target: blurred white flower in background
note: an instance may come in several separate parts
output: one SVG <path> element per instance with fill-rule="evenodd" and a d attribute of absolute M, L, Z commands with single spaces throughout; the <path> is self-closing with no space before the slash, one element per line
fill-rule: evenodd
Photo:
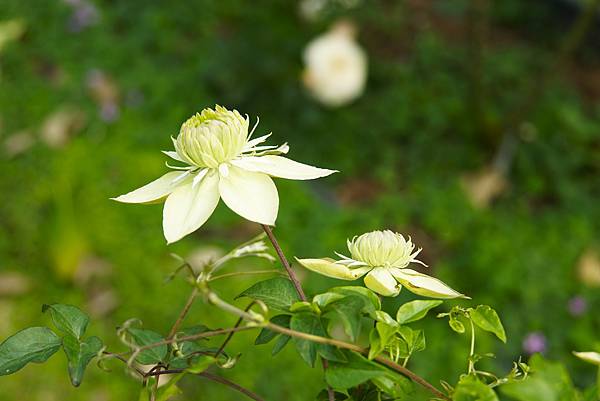
<path fill-rule="evenodd" d="M 330 31 L 318 37 L 308 44 L 304 52 L 305 69 L 303 75 L 303 81 L 306 87 L 317 100 L 326 105 L 334 107 L 346 104 L 354 100 L 363 93 L 367 76 L 367 55 L 355 40 L 356 30 L 351 23 L 345 21 L 335 24 Z"/>

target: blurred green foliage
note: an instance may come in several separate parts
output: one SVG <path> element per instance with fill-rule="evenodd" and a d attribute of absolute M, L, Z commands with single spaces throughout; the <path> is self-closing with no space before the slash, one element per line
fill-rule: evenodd
<path fill-rule="evenodd" d="M 488 208 L 472 207 L 461 183 L 466 175 L 483 171 L 500 148 L 503 122 L 523 101 L 544 67 L 552 63 L 556 47 L 577 10 L 560 2 L 493 1 L 486 13 L 488 32 L 480 61 L 473 58 L 474 39 L 468 32 L 469 2 L 420 2 L 364 1 L 350 10 L 334 4 L 314 23 L 301 19 L 295 3 L 267 0 L 253 5 L 239 0 L 178 2 L 96 1 L 96 22 L 81 29 L 73 25 L 76 2 L 1 1 L 0 21 L 19 18 L 25 26 L 21 39 L 5 44 L 0 55 L 0 141 L 5 145 L 16 132 L 28 131 L 35 144 L 16 155 L 6 151 L 0 157 L 0 273 L 21 272 L 31 285 L 15 297 L 0 294 L 0 338 L 49 319 L 40 310 L 42 303 L 72 303 L 96 315 L 87 331 L 118 349 L 114 328 L 135 315 L 154 331 L 167 332 L 187 296 L 188 287 L 181 278 L 164 285 L 163 280 L 176 265 L 168 253 L 187 255 L 199 247 L 226 246 L 245 240 L 258 230 L 221 206 L 203 229 L 169 248 L 162 238 L 160 206 L 135 207 L 113 203 L 109 198 L 135 188 L 165 171 L 163 154 L 182 121 L 197 110 L 218 103 L 261 118 L 258 133 L 273 131 L 274 142 L 290 142 L 292 158 L 343 172 L 315 183 L 277 182 L 282 202 L 276 232 L 289 256 L 331 256 L 331 250 L 344 251 L 346 238 L 373 229 L 389 228 L 411 235 L 434 273 L 453 287 L 498 310 L 507 331 L 508 345 L 500 346 L 489 336 L 482 336 L 480 347 L 496 352 L 495 368 L 510 370 L 512 360 L 523 354 L 522 342 L 527 333 L 537 330 L 547 337 L 547 357 L 566 363 L 578 385 L 592 384 L 596 372 L 570 356 L 570 351 L 599 348 L 599 290 L 582 285 L 575 270 L 583 251 L 597 245 L 600 223 L 600 114 L 592 74 L 599 64 L 597 47 L 587 41 L 561 74 L 554 73 L 525 120 L 508 176 L 509 186 Z M 351 17 L 359 28 L 359 39 L 369 55 L 369 80 L 365 94 L 355 102 L 339 109 L 322 108 L 305 93 L 300 80 L 303 47 L 339 17 Z M 56 358 L 44 365 L 32 365 L 13 376 L 1 378 L 2 399 L 59 400 L 122 400 L 136 397 L 141 386 L 115 363 L 110 374 L 91 366 L 80 389 L 71 388 L 63 359 Z M 269 399 L 312 400 L 324 385 L 321 370 L 308 368 L 289 347 L 273 359 L 266 348 L 248 346 L 256 334 L 241 333 L 233 338 L 232 349 L 245 351 L 237 366 L 224 374 Z M 410 363 L 412 368 L 433 383 L 454 378 L 466 365 L 467 338 L 451 332 L 442 320 L 425 323 L 428 348 Z M 65 107 L 77 108 L 86 118 L 76 135 L 60 146 L 49 146 L 40 139 L 46 117 Z M 201 378 L 183 380 L 183 399 L 238 400 L 238 394 Z M 234 323 L 199 304 L 192 309 L 189 323 L 219 327 Z M 101 113 L 102 89 L 89 89 L 100 70 L 109 84 L 108 96 L 119 108 L 115 121 Z M 218 281 L 215 287 L 230 299 L 252 284 L 255 279 L 244 277 Z M 307 292 L 323 291 L 335 281 L 302 271 Z M 567 302 L 576 295 L 587 300 L 587 312 L 577 317 L 570 315 Z M 394 316 L 398 305 L 412 296 L 404 292 L 395 300 L 385 299 L 385 306 Z M 264 262 L 246 263 L 228 269 L 260 269 Z"/>

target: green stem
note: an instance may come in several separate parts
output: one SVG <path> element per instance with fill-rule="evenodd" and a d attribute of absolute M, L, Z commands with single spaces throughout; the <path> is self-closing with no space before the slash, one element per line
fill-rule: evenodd
<path fill-rule="evenodd" d="M 469 318 L 470 325 L 471 329 L 471 337 L 470 348 L 469 361 L 468 374 L 470 374 L 474 372 L 474 362 L 473 358 L 475 353 L 475 328 L 472 319 Z"/>

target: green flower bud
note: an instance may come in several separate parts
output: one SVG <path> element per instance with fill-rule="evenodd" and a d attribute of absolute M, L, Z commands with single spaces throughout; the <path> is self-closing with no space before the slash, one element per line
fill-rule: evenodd
<path fill-rule="evenodd" d="M 352 259 L 362 262 L 373 267 L 387 267 L 392 266 L 400 268 L 404 268 L 412 262 L 421 263 L 414 258 L 420 253 L 421 249 L 414 252 L 415 247 L 410 238 L 406 240 L 403 235 L 387 230 L 384 231 L 375 231 L 363 234 L 348 241 L 348 248 L 351 254 Z"/>
<path fill-rule="evenodd" d="M 214 110 L 207 108 L 193 116 L 183 123 L 175 142 L 176 151 L 180 158 L 188 164 L 200 167 L 217 168 L 223 163 L 229 162 L 241 154 L 248 140 L 249 121 L 236 110 L 231 111 L 217 105 Z"/>

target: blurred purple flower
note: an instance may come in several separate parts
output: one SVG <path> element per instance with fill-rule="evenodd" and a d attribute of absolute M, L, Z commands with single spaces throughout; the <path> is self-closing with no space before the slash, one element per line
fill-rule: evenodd
<path fill-rule="evenodd" d="M 544 353 L 547 348 L 547 344 L 546 337 L 540 332 L 532 332 L 527 335 L 524 339 L 522 345 L 523 349 L 526 353 L 530 355 L 536 353 Z"/>
<path fill-rule="evenodd" d="M 78 33 L 90 26 L 97 24 L 100 18 L 100 15 L 95 5 L 86 0 L 64 0 L 65 3 L 72 7 L 73 11 L 68 22 L 68 27 L 71 32 Z"/>
<path fill-rule="evenodd" d="M 587 301 L 581 296 L 575 296 L 569 300 L 568 303 L 568 309 L 570 314 L 575 317 L 578 317 L 584 314 L 587 310 L 588 304 L 587 306 Z"/>
<path fill-rule="evenodd" d="M 101 105 L 99 114 L 101 119 L 105 122 L 109 123 L 113 122 L 119 118 L 120 112 L 119 107 L 116 103 L 112 102 L 106 102 Z"/>

